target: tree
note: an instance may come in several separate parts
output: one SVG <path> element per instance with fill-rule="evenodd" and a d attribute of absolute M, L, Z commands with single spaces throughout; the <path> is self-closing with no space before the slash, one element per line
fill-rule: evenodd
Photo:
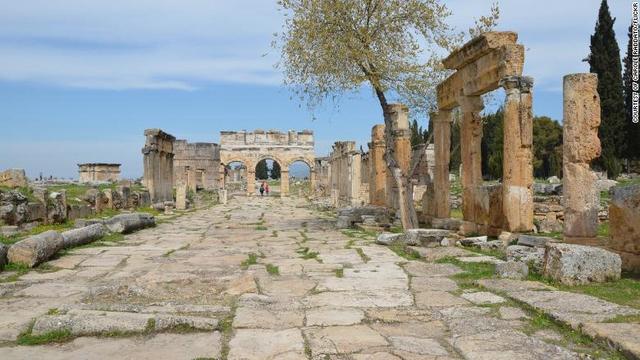
<path fill-rule="evenodd" d="M 483 135 L 481 143 L 482 172 L 487 178 L 494 179 L 501 179 L 503 175 L 502 167 L 503 159 L 503 131 L 504 113 L 502 107 L 495 112 L 496 113 L 485 115 L 482 120 L 483 124 Z"/>
<path fill-rule="evenodd" d="M 268 171 L 266 160 L 260 160 L 256 166 L 255 173 L 256 178 L 262 180 L 268 179 L 269 176 Z"/>
<path fill-rule="evenodd" d="M 640 159 L 640 142 L 637 141 L 640 139 L 640 123 L 632 123 L 632 63 L 633 51 L 632 47 L 633 43 L 632 36 L 633 38 L 633 29 L 630 25 L 628 33 L 629 38 L 628 43 L 626 56 L 624 59 L 624 71 L 623 78 L 626 116 L 625 118 L 627 130 L 626 129 L 627 141 L 627 155 L 631 158 Z"/>
<path fill-rule="evenodd" d="M 370 85 L 380 104 L 386 127 L 385 139 L 386 143 L 385 161 L 399 189 L 399 204 L 402 223 L 405 229 L 418 227 L 418 222 L 411 195 L 412 189 L 410 183 L 400 167 L 392 146 L 392 127 L 387 96 L 392 96 L 406 104 L 415 112 L 426 113 L 433 101 L 435 85 L 444 79 L 448 73 L 443 70 L 438 57 L 439 49 L 450 51 L 463 40 L 460 34 L 455 34 L 445 22 L 450 13 L 446 7 L 435 0 L 280 0 L 279 4 L 285 15 L 283 31 L 273 44 L 282 48 L 280 65 L 284 70 L 285 84 L 290 85 L 299 98 L 312 108 L 327 99 L 337 99 L 341 93 L 360 90 L 363 84 Z M 498 7 L 494 5 L 492 14 L 476 21 L 477 33 L 493 26 L 498 16 Z"/>
<path fill-rule="evenodd" d="M 281 178 L 281 169 L 280 165 L 277 161 L 273 161 L 271 170 L 270 171 L 270 178 L 276 180 Z"/>
<path fill-rule="evenodd" d="M 533 157 L 534 177 L 541 178 L 547 178 L 551 176 L 562 177 L 562 141 L 563 131 L 562 127 L 557 121 L 545 116 L 534 117 L 533 122 Z"/>
<path fill-rule="evenodd" d="M 410 124 L 411 138 L 411 143 L 412 147 L 417 145 L 426 143 L 427 142 L 428 132 L 427 130 L 423 130 L 421 126 L 419 126 L 417 121 L 418 120 L 414 119 L 413 120 Z"/>
<path fill-rule="evenodd" d="M 599 128 L 599 136 L 602 146 L 602 155 L 597 163 L 607 171 L 610 177 L 617 177 L 620 167 L 619 159 L 625 155 L 626 137 L 620 135 L 625 133 L 625 113 L 620 52 L 613 28 L 615 20 L 611 17 L 608 5 L 606 0 L 602 0 L 594 33 L 591 37 L 591 53 L 588 59 L 590 66 L 590 72 L 598 74 L 598 91 L 601 102 L 601 124 Z"/>

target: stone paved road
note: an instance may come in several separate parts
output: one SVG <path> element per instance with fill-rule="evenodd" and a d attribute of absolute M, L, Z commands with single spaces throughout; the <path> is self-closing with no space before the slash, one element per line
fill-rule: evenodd
<path fill-rule="evenodd" d="M 579 355 L 556 344 L 558 335 L 547 332 L 531 335 L 525 334 L 526 316 L 519 308 L 498 305 L 503 299 L 490 293 L 463 291 L 449 276 L 462 271 L 453 265 L 406 260 L 363 235 L 348 236 L 334 229 L 330 219 L 308 209 L 302 200 L 270 198 L 238 198 L 225 205 L 193 213 L 128 236 L 117 246 L 78 249 L 48 264 L 61 269 L 53 272 L 31 272 L 15 283 L 0 284 L 0 352 L 0 359 L 192 359 L 197 357 L 239 359 L 572 359 Z M 78 337 L 68 343 L 18 347 L 15 342 L 17 336 L 29 326 L 34 318 L 33 334 L 65 329 Z M 465 255 L 459 248 L 433 249 L 433 256 L 450 254 Z M 255 254 L 256 265 L 250 263 L 251 254 Z"/>

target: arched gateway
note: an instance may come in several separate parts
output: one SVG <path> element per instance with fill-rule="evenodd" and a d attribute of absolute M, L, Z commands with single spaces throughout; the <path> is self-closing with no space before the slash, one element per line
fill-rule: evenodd
<path fill-rule="evenodd" d="M 311 190 L 315 185 L 315 156 L 313 131 L 305 130 L 298 132 L 291 130 L 287 132 L 256 130 L 250 132 L 246 131 L 220 131 L 220 159 L 223 166 L 235 161 L 240 161 L 246 166 L 247 192 L 251 196 L 255 191 L 255 169 L 258 162 L 264 159 L 271 159 L 277 162 L 281 168 L 281 196 L 287 196 L 289 192 L 289 165 L 296 161 L 303 161 L 309 165 L 310 171 Z"/>

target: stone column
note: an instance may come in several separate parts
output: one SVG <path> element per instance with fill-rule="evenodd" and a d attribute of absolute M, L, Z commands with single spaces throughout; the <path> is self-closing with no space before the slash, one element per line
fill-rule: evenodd
<path fill-rule="evenodd" d="M 386 202 L 387 168 L 386 163 L 384 159 L 384 155 L 386 147 L 384 137 L 385 125 L 376 125 L 372 128 L 371 137 L 371 142 L 369 145 L 370 151 L 369 155 L 370 169 L 369 193 L 370 201 L 372 205 L 384 206 Z"/>
<path fill-rule="evenodd" d="M 179 210 L 185 210 L 187 207 L 187 185 L 183 184 L 181 184 L 176 187 L 176 209 Z"/>
<path fill-rule="evenodd" d="M 247 195 L 250 196 L 254 196 L 256 191 L 255 186 L 255 166 L 252 164 L 247 164 L 246 175 L 247 191 Z"/>
<path fill-rule="evenodd" d="M 144 166 L 144 174 L 143 183 L 149 191 L 152 202 L 173 201 L 173 144 L 176 138 L 158 129 L 147 129 L 144 133 L 146 138 L 145 147 L 142 149 Z"/>
<path fill-rule="evenodd" d="M 281 197 L 285 197 L 289 195 L 289 175 L 288 166 L 286 169 L 282 168 L 281 169 L 281 176 L 280 195 Z"/>
<path fill-rule="evenodd" d="M 310 166 L 310 177 L 309 175 L 310 183 L 310 195 L 311 197 L 315 197 L 316 195 L 316 190 L 317 176 L 316 169 Z"/>
<path fill-rule="evenodd" d="M 392 129 L 391 127 L 392 144 L 396 159 L 399 167 L 405 176 L 409 173 L 411 158 L 411 136 L 408 119 L 408 108 L 402 104 L 389 104 L 386 113 L 391 119 Z M 395 209 L 399 209 L 399 190 L 395 180 L 391 174 L 387 171 L 387 206 Z M 409 181 L 406 177 L 403 181 Z"/>
<path fill-rule="evenodd" d="M 187 168 L 187 189 L 195 193 L 197 190 L 197 188 L 196 169 L 191 166 L 190 166 L 188 167 Z"/>
<path fill-rule="evenodd" d="M 533 84 L 533 79 L 529 77 L 512 76 L 501 80 L 500 84 L 504 87 L 506 94 L 504 109 L 503 151 L 502 208 L 504 214 L 503 229 L 510 232 L 527 232 L 533 230 L 533 156 L 532 152 L 533 124 L 531 88 Z"/>
<path fill-rule="evenodd" d="M 463 218 L 467 223 L 464 230 L 467 232 L 475 231 L 476 213 L 476 188 L 482 185 L 481 150 L 482 126 L 480 113 L 484 107 L 481 97 L 477 96 L 470 97 L 466 96 L 461 96 L 458 101 L 461 107 L 462 113 L 462 120 L 460 138 L 462 169 L 461 177 L 462 189 L 462 202 Z"/>
<path fill-rule="evenodd" d="M 356 151 L 347 154 L 347 164 L 349 185 L 348 192 L 348 200 L 351 206 L 361 206 L 360 197 L 361 173 L 361 154 Z"/>
<path fill-rule="evenodd" d="M 450 158 L 451 136 L 451 111 L 444 110 L 440 110 L 437 114 L 433 114 L 430 118 L 433 122 L 435 157 L 434 179 L 433 183 L 434 193 L 433 201 L 435 202 L 435 206 L 430 206 L 433 210 L 434 214 L 428 214 L 438 218 L 450 218 L 450 206 L 449 199 L 450 189 L 449 172 Z M 423 203 L 423 208 L 427 205 Z"/>
<path fill-rule="evenodd" d="M 597 235 L 598 224 L 599 194 L 595 185 L 597 178 L 590 166 L 591 161 L 599 156 L 601 152 L 601 147 L 598 135 L 598 129 L 601 119 L 600 99 L 597 91 L 598 79 L 596 74 L 588 73 L 568 75 L 564 77 L 563 90 L 564 94 L 563 101 L 564 112 L 563 129 L 563 191 L 564 213 L 564 231 L 565 241 L 570 242 L 587 244 L 593 242 Z"/>

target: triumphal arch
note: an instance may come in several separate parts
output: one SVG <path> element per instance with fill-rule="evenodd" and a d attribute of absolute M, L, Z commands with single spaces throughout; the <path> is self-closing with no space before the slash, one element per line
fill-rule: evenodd
<path fill-rule="evenodd" d="M 252 131 L 220 131 L 220 155 L 221 163 L 225 166 L 235 162 L 241 162 L 246 167 L 247 192 L 250 196 L 255 193 L 255 172 L 257 164 L 261 161 L 269 159 L 279 163 L 281 170 L 281 195 L 286 196 L 289 192 L 289 166 L 293 163 L 299 161 L 306 163 L 310 170 L 311 189 L 315 188 L 315 164 L 314 137 L 313 132 L 309 130 L 283 132 L 272 130 L 266 131 L 260 130 Z"/>

